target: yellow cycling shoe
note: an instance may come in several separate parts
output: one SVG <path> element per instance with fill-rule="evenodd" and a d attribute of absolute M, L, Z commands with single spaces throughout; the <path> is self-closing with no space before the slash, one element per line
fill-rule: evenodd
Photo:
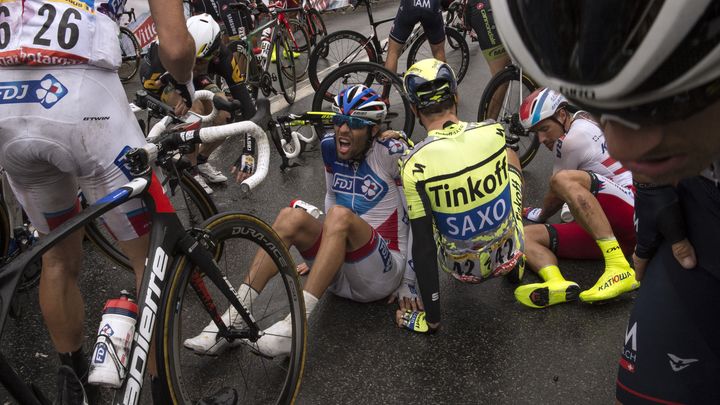
<path fill-rule="evenodd" d="M 574 282 L 562 279 L 544 282 L 524 285 L 515 289 L 514 294 L 517 300 L 524 305 L 533 308 L 542 308 L 561 303 L 577 300 L 580 289 L 579 285 Z"/>
<path fill-rule="evenodd" d="M 276 62 L 276 53 L 273 47 L 273 49 L 271 52 L 271 62 Z M 293 58 L 295 60 L 297 60 L 301 55 L 301 53 L 299 52 L 292 52 Z M 288 55 L 287 50 L 284 50 L 283 53 L 284 57 L 286 57 L 286 59 Z"/>
<path fill-rule="evenodd" d="M 636 280 L 634 270 L 629 267 L 626 268 L 612 268 L 605 271 L 593 287 L 585 291 L 581 292 L 579 296 L 581 301 L 588 303 L 592 303 L 611 299 L 623 294 L 634 290 L 640 287 L 640 282 Z"/>

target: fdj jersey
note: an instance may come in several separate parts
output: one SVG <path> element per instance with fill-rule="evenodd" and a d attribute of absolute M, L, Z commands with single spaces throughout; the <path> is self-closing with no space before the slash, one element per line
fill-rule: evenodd
<path fill-rule="evenodd" d="M 432 215 L 438 236 L 439 259 L 444 269 L 462 281 L 477 282 L 487 278 L 506 274 L 516 265 L 522 256 L 523 244 L 522 225 L 520 216 L 521 206 L 521 177 L 508 165 L 503 128 L 497 124 L 469 123 L 461 122 L 429 133 L 428 137 L 416 146 L 410 154 L 404 157 L 403 172 L 403 184 L 406 192 L 409 215 L 411 219 Z M 484 151 L 484 157 L 476 153 L 466 153 L 470 151 Z"/>
<path fill-rule="evenodd" d="M 117 69 L 121 62 L 117 25 L 115 20 L 124 7 L 125 0 L 98 1 L 88 0 L 61 0 L 57 1 L 29 0 L 0 0 L 0 66 L 19 65 L 62 65 L 89 64 L 108 69 Z"/>

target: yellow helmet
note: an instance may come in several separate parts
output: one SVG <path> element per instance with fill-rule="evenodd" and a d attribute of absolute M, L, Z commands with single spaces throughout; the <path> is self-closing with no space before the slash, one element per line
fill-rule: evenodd
<path fill-rule="evenodd" d="M 457 81 L 454 72 L 448 64 L 439 60 L 430 58 L 419 61 L 412 65 L 404 75 L 404 88 L 412 104 L 421 109 L 440 103 L 455 96 L 457 91 Z"/>

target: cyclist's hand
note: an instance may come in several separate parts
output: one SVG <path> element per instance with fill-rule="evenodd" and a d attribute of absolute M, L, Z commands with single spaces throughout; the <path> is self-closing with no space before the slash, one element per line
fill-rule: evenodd
<path fill-rule="evenodd" d="M 545 221 L 541 219 L 542 209 L 540 208 L 526 207 L 522 209 L 522 216 L 529 221 L 537 223 L 544 223 Z"/>
<path fill-rule="evenodd" d="M 307 263 L 304 262 L 299 264 L 296 267 L 296 272 L 297 270 L 298 275 L 302 276 L 306 275 L 310 272 L 310 268 L 307 264 Z"/>
<path fill-rule="evenodd" d="M 426 313 L 424 311 L 398 310 L 396 312 L 396 323 L 398 327 L 407 329 L 419 333 L 435 333 L 439 328 L 441 323 L 428 323 L 425 318 Z"/>
<path fill-rule="evenodd" d="M 693 269 L 697 264 L 697 258 L 693 247 L 687 238 L 685 238 L 678 242 L 672 244 L 672 251 L 675 258 L 684 269 Z M 641 281 L 644 276 L 645 270 L 650 259 L 648 258 L 639 257 L 637 253 L 633 253 L 632 258 L 637 280 Z"/>
<path fill-rule="evenodd" d="M 418 293 L 414 280 L 408 280 L 404 279 L 394 293 L 388 297 L 388 303 L 393 303 L 397 300 L 400 310 L 404 311 L 408 310 L 417 311 L 423 311 L 424 309 L 421 298 Z"/>
<path fill-rule="evenodd" d="M 256 167 L 255 162 L 255 157 L 251 154 L 242 154 L 231 168 L 231 173 L 235 174 L 237 183 L 240 183 L 250 177 L 254 172 Z"/>

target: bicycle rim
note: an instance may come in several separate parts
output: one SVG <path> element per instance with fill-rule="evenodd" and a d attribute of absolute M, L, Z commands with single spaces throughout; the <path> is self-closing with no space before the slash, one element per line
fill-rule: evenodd
<path fill-rule="evenodd" d="M 203 303 L 189 281 L 195 269 L 186 257 L 179 258 L 171 275 L 159 317 L 157 341 L 160 375 L 164 376 L 170 394 L 176 403 L 193 403 L 225 386 L 237 390 L 240 403 L 292 403 L 299 389 L 304 365 L 306 346 L 306 325 L 302 291 L 292 259 L 284 245 L 271 228 L 255 217 L 240 213 L 224 213 L 211 218 L 205 225 L 211 239 L 226 246 L 226 252 L 217 265 L 233 286 L 238 287 L 246 278 L 256 250 L 262 249 L 269 254 L 264 260 L 272 260 L 279 270 L 269 281 L 249 308 L 259 327 L 263 330 L 290 315 L 292 320 L 291 353 L 289 357 L 270 359 L 254 354 L 250 343 L 246 344 L 241 342 L 217 356 L 200 356 L 182 346 L 184 340 L 194 336 L 204 329 L 210 320 Z M 229 303 L 207 276 L 201 284 L 205 302 L 212 301 L 219 311 L 225 311 Z"/>
<path fill-rule="evenodd" d="M 361 84 L 374 89 L 388 105 L 388 114 L 381 126 L 381 130 L 392 129 L 405 131 L 406 135 L 411 136 L 415 121 L 408 99 L 404 92 L 403 85 L 399 78 L 379 64 L 367 62 L 359 62 L 340 67 L 327 76 L 321 83 L 314 97 L 312 107 L 314 111 L 331 111 L 333 97 L 341 90 L 349 86 Z M 318 134 L 325 133 L 321 129 Z"/>
<path fill-rule="evenodd" d="M 308 76 L 311 84 L 316 91 L 319 88 L 320 82 L 335 69 L 349 63 L 365 61 L 377 62 L 377 56 L 369 40 L 361 34 L 353 31 L 346 30 L 336 32 L 329 35 L 319 42 L 312 52 L 308 68 Z"/>
<path fill-rule="evenodd" d="M 294 18 L 289 21 L 291 32 L 286 33 L 286 38 L 289 45 L 293 50 L 294 54 L 293 54 L 295 69 L 295 73 L 294 78 L 298 81 L 304 77 L 307 74 L 311 47 L 309 35 L 304 25 Z"/>
<path fill-rule="evenodd" d="M 529 77 L 523 75 L 521 83 L 519 79 L 519 71 L 516 67 L 512 66 L 501 71 L 491 79 L 483 93 L 478 111 L 478 121 L 493 119 L 511 129 L 518 128 L 511 132 L 519 138 L 517 154 L 523 167 L 527 166 L 535 156 L 539 147 L 539 141 L 535 133 L 519 129 L 519 122 L 512 125 L 514 120 L 518 120 L 518 112 L 523 99 L 538 87 Z"/>
<path fill-rule="evenodd" d="M 124 27 L 121 27 L 119 37 L 121 53 L 121 64 L 118 70 L 118 74 L 122 82 L 126 82 L 132 79 L 138 71 L 141 57 L 141 50 L 138 41 L 132 32 L 128 29 Z"/>
<path fill-rule="evenodd" d="M 199 226 L 204 220 L 218 213 L 218 211 L 213 201 L 195 180 L 186 172 L 181 172 L 180 180 L 174 188 L 165 180 L 166 193 L 170 199 L 182 224 L 187 228 Z M 86 235 L 105 255 L 117 264 L 131 271 L 132 269 L 129 259 L 122 251 L 116 239 L 100 218 L 90 224 L 86 225 Z M 87 204 L 83 200 L 83 205 Z"/>
<path fill-rule="evenodd" d="M 283 96 L 288 104 L 293 104 L 295 99 L 296 91 L 296 69 L 292 49 L 284 35 L 279 34 L 276 40 L 275 47 L 275 55 L 276 59 L 275 63 L 277 67 L 277 79 Z"/>
<path fill-rule="evenodd" d="M 462 81 L 467 71 L 469 63 L 469 48 L 466 41 L 460 33 L 453 29 L 446 27 L 446 32 L 445 51 L 446 61 L 451 67 L 456 75 L 458 83 Z M 426 35 L 424 32 L 412 45 L 408 53 L 407 64 L 408 69 L 416 62 L 423 59 L 434 58 Z"/>
<path fill-rule="evenodd" d="M 327 36 L 327 32 L 325 24 L 320 13 L 315 9 L 310 9 L 307 14 L 309 21 L 312 27 L 312 34 L 313 45 L 318 44 L 321 40 Z"/>

